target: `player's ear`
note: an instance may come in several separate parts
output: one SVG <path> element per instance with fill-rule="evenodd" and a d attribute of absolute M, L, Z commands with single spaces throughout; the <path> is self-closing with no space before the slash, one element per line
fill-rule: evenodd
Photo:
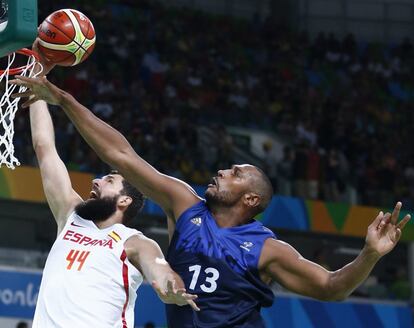
<path fill-rule="evenodd" d="M 119 207 L 124 208 L 128 207 L 132 202 L 132 198 L 126 195 L 123 195 L 119 197 L 118 202 L 117 202 Z"/>
<path fill-rule="evenodd" d="M 252 208 L 256 207 L 260 205 L 260 197 L 258 194 L 250 192 L 244 195 L 244 201 L 245 205 Z"/>

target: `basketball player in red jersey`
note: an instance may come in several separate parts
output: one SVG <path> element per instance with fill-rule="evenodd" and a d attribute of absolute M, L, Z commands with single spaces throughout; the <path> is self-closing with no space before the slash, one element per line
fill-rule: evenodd
<path fill-rule="evenodd" d="M 33 145 L 38 161 L 45 194 L 49 205 L 57 224 L 57 238 L 49 254 L 44 271 L 33 323 L 34 328 L 74 327 L 133 328 L 136 291 L 145 277 L 151 283 L 163 302 L 181 305 L 190 305 L 195 311 L 199 310 L 194 301 L 197 296 L 186 293 L 182 279 L 173 271 L 166 261 L 158 245 L 138 231 L 124 226 L 135 217 L 143 205 L 143 195 L 115 171 L 102 178 L 93 180 L 89 199 L 83 200 L 73 189 L 67 169 L 56 151 L 53 124 L 45 102 L 37 101 L 31 105 L 30 117 Z"/>

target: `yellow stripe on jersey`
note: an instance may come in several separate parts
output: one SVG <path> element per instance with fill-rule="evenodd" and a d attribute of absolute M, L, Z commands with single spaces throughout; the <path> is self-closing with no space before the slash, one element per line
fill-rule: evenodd
<path fill-rule="evenodd" d="M 114 231 L 113 231 L 107 235 L 114 240 L 116 242 L 120 241 L 121 239 L 121 237 Z"/>

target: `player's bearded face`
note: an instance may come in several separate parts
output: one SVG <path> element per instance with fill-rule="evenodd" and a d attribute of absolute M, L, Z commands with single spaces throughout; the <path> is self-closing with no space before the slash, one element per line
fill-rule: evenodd
<path fill-rule="evenodd" d="M 79 203 L 75 208 L 75 213 L 84 219 L 89 220 L 95 222 L 101 222 L 107 219 L 116 212 L 117 206 L 117 202 L 119 195 L 112 197 L 105 197 L 93 199 L 89 199 L 86 201 Z"/>
<path fill-rule="evenodd" d="M 232 190 L 223 182 L 221 183 L 216 179 L 212 181 L 215 185 L 207 189 L 205 193 L 205 198 L 208 205 L 213 207 L 217 206 L 221 206 L 230 207 L 235 205 L 239 200 L 241 196 L 239 192 Z"/>

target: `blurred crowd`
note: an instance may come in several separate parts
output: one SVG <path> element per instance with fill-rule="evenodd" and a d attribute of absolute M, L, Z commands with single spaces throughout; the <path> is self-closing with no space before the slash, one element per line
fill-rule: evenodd
<path fill-rule="evenodd" d="M 217 169 L 232 162 L 232 139 L 223 127 L 227 125 L 266 130 L 279 136 L 287 143 L 283 154 L 275 159 L 269 144 L 264 144 L 263 166 L 271 177 L 277 191 L 283 194 L 334 201 L 346 200 L 349 190 L 355 191 L 357 203 L 390 206 L 396 199 L 402 200 L 406 207 L 413 207 L 414 185 L 414 166 L 413 147 L 409 146 L 410 130 L 414 123 L 414 80 L 410 74 L 413 64 L 413 46 L 408 39 L 396 44 L 376 44 L 359 42 L 351 34 L 342 39 L 322 33 L 313 40 L 304 33 L 294 32 L 280 26 L 270 18 L 263 20 L 256 16 L 250 21 L 214 16 L 186 9 L 165 8 L 155 1 L 123 1 L 121 5 L 106 1 L 93 1 L 77 5 L 94 23 L 97 34 L 97 45 L 94 54 L 83 64 L 73 68 L 57 68 L 50 75 L 50 79 L 73 95 L 96 114 L 123 133 L 140 155 L 164 172 L 197 184 L 204 184 Z M 108 169 L 85 144 L 60 110 L 53 108 L 57 143 L 61 156 L 70 169 L 99 173 Z M 15 147 L 18 158 L 25 164 L 35 164 L 30 142 L 30 132 L 27 112 L 19 111 L 15 121 Z M 214 149 L 199 149 L 199 126 L 210 126 L 221 131 Z M 40 15 L 43 19 L 54 10 L 73 5 L 68 1 L 57 1 L 52 4 L 40 3 Z"/>

